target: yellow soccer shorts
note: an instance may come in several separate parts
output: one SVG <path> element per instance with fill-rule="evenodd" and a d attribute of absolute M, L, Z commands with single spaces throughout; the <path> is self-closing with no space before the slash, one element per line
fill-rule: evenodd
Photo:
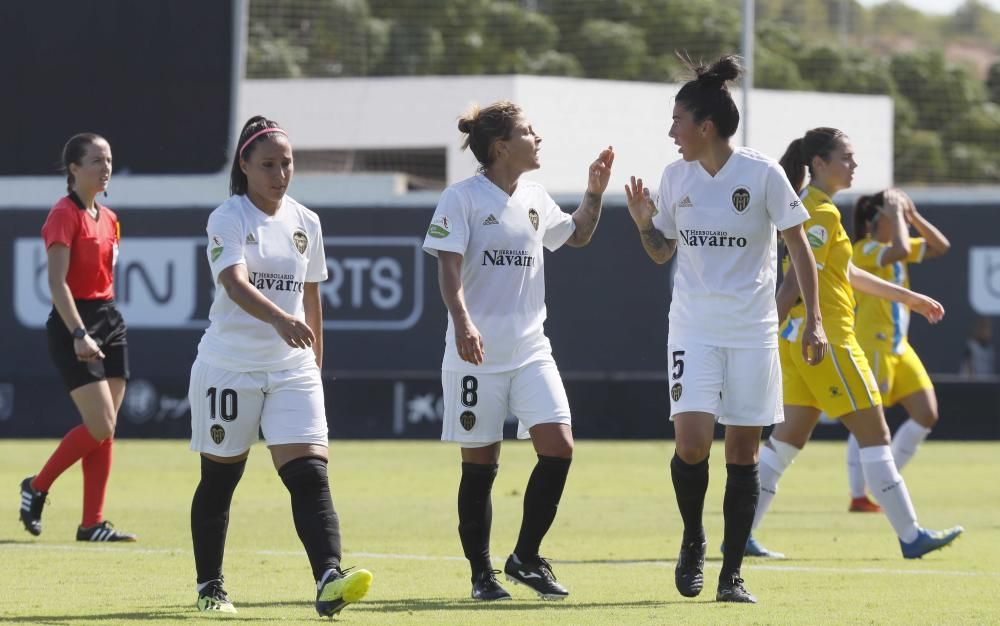
<path fill-rule="evenodd" d="M 779 339 L 779 354 L 782 368 L 783 388 L 783 401 L 786 406 L 808 406 L 818 408 L 834 419 L 853 412 L 880 405 L 881 399 L 876 380 L 863 351 L 855 338 L 851 337 L 846 345 L 830 346 L 824 359 L 817 366 L 806 363 L 801 352 L 801 343 Z"/>
<path fill-rule="evenodd" d="M 933 391 L 933 384 L 920 358 L 910 344 L 904 343 L 904 350 L 902 354 L 896 354 L 882 346 L 865 345 L 863 348 L 871 366 L 886 406 L 893 406 L 906 397 L 919 391 Z"/>

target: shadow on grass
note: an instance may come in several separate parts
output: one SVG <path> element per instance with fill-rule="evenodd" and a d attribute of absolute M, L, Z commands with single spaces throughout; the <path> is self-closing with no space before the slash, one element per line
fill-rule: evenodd
<path fill-rule="evenodd" d="M 606 558 L 584 559 L 571 559 L 549 560 L 554 566 L 567 565 L 583 565 L 594 564 L 617 565 L 642 564 L 656 564 L 671 565 L 676 562 L 676 558 L 661 557 L 663 558 Z"/>
<path fill-rule="evenodd" d="M 610 608 L 615 609 L 654 609 L 683 604 L 692 604 L 692 599 L 597 602 L 524 600 L 493 602 L 479 602 L 468 599 L 444 598 L 426 598 L 420 599 L 379 600 L 364 601 L 350 607 L 349 612 L 359 611 L 369 614 L 415 613 L 439 611 L 500 611 L 573 610 Z M 129 611 L 75 615 L 70 614 L 54 615 L 0 616 L 2 623 L 19 623 L 61 626 L 93 622 L 145 621 L 175 623 L 193 620 L 238 620 L 242 622 L 271 622 L 275 619 L 272 615 L 258 617 L 247 615 L 245 611 L 235 615 L 199 613 L 192 606 L 178 605 L 142 611 Z M 238 609 L 270 609 L 285 607 L 308 610 L 312 614 L 311 603 L 307 600 L 291 601 L 237 602 Z M 707 597 L 706 604 L 714 604 Z"/>
<path fill-rule="evenodd" d="M 663 601 L 655 600 L 600 602 L 591 602 L 570 600 L 566 601 L 518 600 L 491 602 L 480 602 L 469 599 L 443 598 L 426 598 L 418 599 L 380 600 L 364 601 L 358 605 L 358 609 L 371 613 L 403 613 L 433 611 L 511 611 L 534 610 L 575 610 L 595 608 L 659 608 L 682 603 L 682 601 Z"/>
<path fill-rule="evenodd" d="M 677 561 L 676 556 L 664 557 L 658 558 L 606 558 L 584 559 L 550 560 L 555 565 L 619 565 L 623 566 L 632 565 L 658 565 L 666 567 L 673 567 Z M 705 562 L 723 562 L 722 554 L 714 555 L 710 552 L 706 554 Z"/>
<path fill-rule="evenodd" d="M 854 555 L 839 557 L 835 556 L 793 557 L 778 558 L 745 556 L 743 563 L 745 567 L 751 568 L 757 565 L 768 565 L 793 567 L 797 565 L 802 566 L 809 563 L 851 563 L 859 567 L 877 564 L 882 565 L 894 563 L 902 564 L 905 560 L 900 557 L 878 557 Z M 631 558 L 615 559 L 553 560 L 553 565 L 618 565 L 622 566 L 643 564 L 648 565 L 660 565 L 666 567 L 673 567 L 676 563 L 676 558 L 664 558 L 639 559 Z M 722 554 L 715 555 L 708 553 L 705 559 L 707 563 L 723 563 L 723 558 Z"/>
<path fill-rule="evenodd" d="M 475 601 L 467 598 L 441 598 L 381 600 L 364 600 L 356 604 L 352 604 L 345 612 L 362 611 L 368 613 L 401 613 L 454 610 L 463 611 L 490 611 L 549 610 L 553 609 L 572 610 L 607 607 L 626 608 L 657 608 L 677 604 L 691 603 L 691 600 L 662 601 L 656 600 L 601 602 L 519 600 L 488 602 Z M 270 602 L 236 602 L 238 608 L 256 608 L 297 607 L 308 606 L 308 602 L 296 601 Z"/>
<path fill-rule="evenodd" d="M 142 611 L 123 611 L 115 613 L 95 613 L 87 615 L 73 615 L 69 613 L 61 615 L 30 615 L 20 616 L 6 615 L 0 616 L 0 622 L 7 624 L 84 624 L 89 622 L 102 623 L 130 620 L 156 621 L 174 623 L 188 619 L 205 617 L 205 615 L 196 611 L 190 606 L 168 606 Z M 264 617 L 259 621 L 265 621 Z"/>
<path fill-rule="evenodd" d="M 119 622 L 126 621 L 150 621 L 171 624 L 195 620 L 199 621 L 204 620 L 213 622 L 235 620 L 243 622 L 274 622 L 274 615 L 249 616 L 239 612 L 234 615 L 222 613 L 201 613 L 192 605 L 183 605 L 163 606 L 143 611 L 123 611 L 115 613 L 96 613 L 89 615 L 28 615 L 22 616 L 0 615 L 0 623 L 7 624 L 17 623 L 24 624 L 51 624 L 56 625 Z M 256 604 L 238 603 L 237 608 L 248 607 L 272 608 L 283 606 L 302 608 L 312 611 L 312 605 L 307 601 L 302 602 L 263 602 Z"/>

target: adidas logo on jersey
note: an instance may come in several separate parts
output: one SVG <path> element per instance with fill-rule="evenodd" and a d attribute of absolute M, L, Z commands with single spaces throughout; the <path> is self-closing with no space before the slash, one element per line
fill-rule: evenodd
<path fill-rule="evenodd" d="M 258 242 L 254 234 L 252 232 L 247 235 L 246 242 L 246 244 L 257 244 Z"/>
<path fill-rule="evenodd" d="M 497 225 L 500 223 L 499 222 L 492 213 L 483 221 L 483 226 L 490 225 Z"/>
<path fill-rule="evenodd" d="M 688 195 L 685 195 L 678 204 L 679 207 L 684 208 L 693 208 L 693 204 Z"/>

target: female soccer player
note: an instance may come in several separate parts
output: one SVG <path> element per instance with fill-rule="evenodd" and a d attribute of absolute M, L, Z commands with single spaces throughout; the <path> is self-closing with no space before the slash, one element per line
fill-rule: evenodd
<path fill-rule="evenodd" d="M 641 179 L 632 178 L 626 189 L 629 209 L 647 253 L 656 263 L 665 263 L 677 252 L 678 263 L 670 309 L 668 345 L 671 373 L 671 413 L 676 439 L 671 473 L 684 530 L 674 581 L 681 595 L 695 597 L 702 591 L 706 542 L 701 516 L 708 483 L 708 461 L 716 420 L 725 426 L 725 452 L 728 474 L 724 504 L 724 557 L 716 595 L 717 602 L 757 602 L 743 585 L 741 566 L 759 491 L 757 458 L 762 427 L 782 420 L 777 342 L 778 319 L 774 297 L 777 267 L 776 229 L 780 231 L 799 273 L 807 309 L 801 358 L 811 363 L 822 361 L 826 346 L 818 302 L 815 265 L 801 225 L 809 217 L 776 162 L 754 151 L 729 145 L 740 119 L 727 85 L 742 73 L 735 56 L 725 56 L 711 66 L 692 67 L 698 78 L 685 84 L 676 97 L 670 134 L 683 158 L 665 167 L 655 207 Z"/>
<path fill-rule="evenodd" d="M 441 196 L 424 241 L 424 251 L 437 257 L 440 288 L 449 316 L 442 370 L 444 408 L 442 440 L 460 443 L 463 472 L 458 493 L 459 536 L 472 571 L 472 598 L 479 600 L 510 600 L 508 592 L 497 582 L 490 556 L 489 543 L 492 517 L 491 488 L 497 473 L 505 417 L 515 415 L 520 423 L 519 437 L 530 436 L 539 459 L 525 490 L 523 516 L 518 542 L 503 568 L 509 581 L 527 586 L 546 599 L 564 599 L 569 591 L 557 581 L 547 560 L 539 555 L 540 543 L 554 520 L 571 462 L 573 443 L 569 403 L 543 327 L 546 314 L 542 247 L 553 251 L 565 244 L 578 248 L 588 244 L 599 220 L 614 157 L 612 147 L 603 150 L 589 168 L 588 188 L 578 209 L 571 215 L 562 211 L 541 185 L 520 178 L 523 173 L 539 168 L 540 139 L 518 105 L 503 100 L 481 109 L 476 105 L 459 120 L 458 127 L 481 166 L 479 174 L 448 187 Z"/>
<path fill-rule="evenodd" d="M 905 304 L 858 293 L 855 333 L 873 371 L 886 407 L 901 403 L 909 416 L 892 437 L 891 451 L 898 470 L 902 471 L 938 420 L 937 401 L 932 383 L 919 357 L 908 342 L 909 311 Z M 950 244 L 946 237 L 917 211 L 911 199 L 900 190 L 890 189 L 870 196 L 861 196 L 855 204 L 853 262 L 855 266 L 896 285 L 909 289 L 909 265 L 940 256 L 948 251 Z M 847 465 L 851 500 L 849 512 L 879 512 L 879 506 L 867 497 L 857 438 L 852 434 L 848 438 Z M 910 225 L 916 229 L 920 237 L 910 237 Z"/>
<path fill-rule="evenodd" d="M 851 143 L 842 131 L 831 128 L 815 128 L 791 143 L 780 161 L 793 187 L 801 189 L 807 169 L 812 180 L 802 193 L 803 202 L 811 217 L 804 227 L 819 269 L 820 307 L 830 342 L 829 358 L 818 367 L 808 368 L 799 356 L 798 343 L 803 325 L 802 308 L 791 308 L 799 294 L 794 280 L 784 280 L 777 296 L 779 314 L 789 314 L 780 339 L 785 421 L 776 426 L 761 454 L 761 492 L 754 523 L 756 530 L 775 496 L 780 477 L 808 441 L 822 411 L 833 418 L 839 418 L 859 441 L 862 467 L 866 481 L 899 538 L 904 558 L 918 558 L 951 542 L 964 530 L 959 525 L 941 533 L 920 528 L 905 484 L 894 463 L 878 387 L 855 334 L 854 291 L 903 303 L 935 324 L 945 314 L 941 305 L 932 299 L 881 279 L 851 264 L 852 247 L 840 220 L 840 213 L 831 198 L 839 191 L 850 187 L 856 165 Z M 788 276 L 794 278 L 799 268 L 790 266 Z"/>
<path fill-rule="evenodd" d="M 50 354 L 84 422 L 67 433 L 37 476 L 25 478 L 21 485 L 20 519 L 30 534 L 40 535 L 42 508 L 53 482 L 79 459 L 83 470 L 83 516 L 75 538 L 79 541 L 135 541 L 137 536 L 117 530 L 102 515 L 111 464 L 114 430 L 129 374 L 125 323 L 114 303 L 113 274 L 120 236 L 117 214 L 96 202 L 97 193 L 106 191 L 112 172 L 112 151 L 106 139 L 90 132 L 72 136 L 63 149 L 62 160 L 67 176 L 67 195 L 58 201 L 51 210 L 41 232 L 47 248 L 48 280 L 54 306 L 46 324 Z"/>
<path fill-rule="evenodd" d="M 198 607 L 201 611 L 237 612 L 223 588 L 222 563 L 232 495 L 244 471 L 249 449 L 263 431 L 274 465 L 290 494 L 295 527 L 309 559 L 317 589 L 316 610 L 322 616 L 333 616 L 366 594 L 373 578 L 368 570 L 341 570 L 340 524 L 332 502 L 327 476 L 328 434 L 320 372 L 323 354 L 320 282 L 328 278 L 319 216 L 285 195 L 293 174 L 293 153 L 286 133 L 273 121 L 255 115 L 242 128 L 232 166 L 229 199 L 212 212 L 208 220 L 208 261 L 217 286 L 209 316 L 210 324 L 199 345 L 197 358 L 192 367 L 189 393 L 192 415 L 192 449 L 201 453 L 201 479 L 192 501 L 191 526 L 197 575 Z"/>

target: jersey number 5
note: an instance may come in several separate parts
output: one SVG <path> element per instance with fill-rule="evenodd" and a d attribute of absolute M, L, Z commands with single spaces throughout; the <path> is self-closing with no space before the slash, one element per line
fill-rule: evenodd
<path fill-rule="evenodd" d="M 683 376 L 684 368 L 684 364 L 683 357 L 686 351 L 681 350 L 672 352 L 672 380 L 678 380 Z"/>
<path fill-rule="evenodd" d="M 222 420 L 227 422 L 235 420 L 238 415 L 238 399 L 236 391 L 232 389 L 225 388 L 219 393 L 216 387 L 210 387 L 205 395 L 209 398 L 210 406 L 210 419 L 215 420 L 219 415 Z"/>

